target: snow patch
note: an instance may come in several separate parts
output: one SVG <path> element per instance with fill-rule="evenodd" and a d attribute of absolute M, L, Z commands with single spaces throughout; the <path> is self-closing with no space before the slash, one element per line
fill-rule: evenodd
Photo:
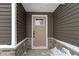
<path fill-rule="evenodd" d="M 64 48 L 63 48 L 60 50 L 55 47 L 56 48 L 53 48 L 50 50 L 51 54 L 49 55 L 54 56 L 72 56 L 72 55 L 68 49 Z M 73 55 L 76 56 L 78 55 Z"/>

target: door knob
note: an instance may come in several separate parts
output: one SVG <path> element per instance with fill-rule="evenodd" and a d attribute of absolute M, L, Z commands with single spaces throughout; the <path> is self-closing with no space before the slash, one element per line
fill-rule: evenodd
<path fill-rule="evenodd" d="M 33 30 L 33 36 L 35 39 L 35 30 Z"/>

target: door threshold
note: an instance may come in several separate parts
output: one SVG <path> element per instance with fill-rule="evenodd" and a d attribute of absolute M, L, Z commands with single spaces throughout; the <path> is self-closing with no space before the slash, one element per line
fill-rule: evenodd
<path fill-rule="evenodd" d="M 43 46 L 39 47 L 32 47 L 32 49 L 49 49 L 47 47 Z"/>

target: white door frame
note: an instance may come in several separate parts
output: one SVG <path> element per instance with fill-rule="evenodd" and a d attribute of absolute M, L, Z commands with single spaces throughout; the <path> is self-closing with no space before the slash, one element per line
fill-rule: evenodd
<path fill-rule="evenodd" d="M 32 48 L 33 49 L 48 49 L 48 15 L 32 15 L 32 41 L 31 39 L 32 46 L 31 44 Z M 46 47 L 34 47 L 33 44 L 33 17 L 36 16 L 42 16 L 46 17 Z"/>

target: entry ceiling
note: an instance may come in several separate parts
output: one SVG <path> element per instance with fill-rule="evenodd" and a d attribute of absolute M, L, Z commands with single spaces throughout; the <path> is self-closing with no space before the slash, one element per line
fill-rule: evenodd
<path fill-rule="evenodd" d="M 53 3 L 24 3 L 22 4 L 27 12 L 54 12 L 54 10 L 60 5 L 56 3 L 57 4 Z"/>

